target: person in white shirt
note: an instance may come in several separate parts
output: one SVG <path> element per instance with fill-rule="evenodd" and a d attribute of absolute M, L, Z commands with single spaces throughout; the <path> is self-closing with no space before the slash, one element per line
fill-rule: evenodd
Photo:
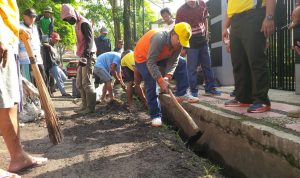
<path fill-rule="evenodd" d="M 34 23 L 37 15 L 34 9 L 28 8 L 23 12 L 23 16 L 24 22 L 21 22 L 20 27 L 24 28 L 30 35 L 31 37 L 31 45 L 33 53 L 34 56 L 36 60 L 36 64 L 37 64 L 45 83 L 48 86 L 47 78 L 45 72 L 43 61 L 41 54 L 41 45 L 40 38 L 37 26 Z M 25 48 L 24 44 L 21 41 L 19 44 L 19 59 L 21 71 L 22 75 L 29 81 L 35 83 L 34 78 L 30 73 L 31 69 L 30 68 L 30 63 L 29 57 Z"/>
<path fill-rule="evenodd" d="M 172 16 L 170 9 L 166 7 L 166 8 L 161 9 L 160 13 L 161 15 L 161 16 L 166 24 L 167 25 L 163 27 L 169 30 L 172 30 L 174 28 L 175 22 L 175 21 Z"/>

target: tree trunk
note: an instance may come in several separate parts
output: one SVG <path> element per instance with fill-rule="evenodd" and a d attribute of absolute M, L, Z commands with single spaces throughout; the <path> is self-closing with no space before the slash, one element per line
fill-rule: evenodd
<path fill-rule="evenodd" d="M 124 3 L 123 20 L 124 36 L 124 50 L 131 49 L 132 49 L 133 45 L 132 34 L 131 28 L 131 24 L 130 15 L 131 15 L 130 10 L 130 0 L 125 0 L 123 1 Z"/>
<path fill-rule="evenodd" d="M 120 0 L 110 0 L 112 8 L 112 12 L 114 24 L 114 29 L 115 47 L 117 43 L 121 38 L 120 21 L 119 12 L 121 8 L 120 7 Z"/>

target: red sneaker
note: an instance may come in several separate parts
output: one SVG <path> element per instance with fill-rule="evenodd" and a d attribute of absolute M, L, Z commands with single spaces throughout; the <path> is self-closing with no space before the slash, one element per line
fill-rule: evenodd
<path fill-rule="evenodd" d="M 226 102 L 224 103 L 225 107 L 248 107 L 252 104 L 242 103 L 234 99 Z"/>
<path fill-rule="evenodd" d="M 253 104 L 248 108 L 247 112 L 252 113 L 260 113 L 268 111 L 272 108 L 270 107 L 272 106 L 259 103 L 255 103 L 257 104 Z"/>

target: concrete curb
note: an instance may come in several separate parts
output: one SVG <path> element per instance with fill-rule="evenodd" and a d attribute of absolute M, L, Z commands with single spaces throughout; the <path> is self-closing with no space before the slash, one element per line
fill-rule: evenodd
<path fill-rule="evenodd" d="M 197 143 L 202 152 L 206 152 L 208 157 L 209 157 L 225 164 L 231 169 L 236 170 L 236 174 L 232 177 L 261 177 L 284 178 L 282 177 L 296 178 L 300 178 L 300 137 L 266 125 L 255 122 L 255 118 L 252 119 L 249 117 L 241 115 L 227 113 L 221 110 L 216 109 L 216 107 L 207 105 L 183 103 L 182 105 L 191 116 L 204 133 Z M 173 107 L 174 105 L 168 95 L 161 95 L 160 98 L 162 108 L 165 115 L 180 128 L 180 125 L 176 122 L 178 115 L 180 118 L 180 113 Z"/>

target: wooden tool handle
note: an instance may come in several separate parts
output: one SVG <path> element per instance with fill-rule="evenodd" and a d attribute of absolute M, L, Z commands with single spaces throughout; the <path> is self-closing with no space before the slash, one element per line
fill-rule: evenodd
<path fill-rule="evenodd" d="M 24 43 L 26 50 L 31 62 L 31 67 L 36 83 L 39 93 L 41 103 L 42 107 L 45 112 L 45 118 L 48 130 L 50 141 L 55 145 L 62 142 L 63 138 L 63 136 L 58 124 L 58 120 L 54 106 L 52 102 L 46 86 L 43 79 L 39 69 L 35 61 L 35 58 L 33 54 L 32 49 L 29 43 L 29 39 L 24 37 L 20 37 L 21 41 Z"/>
<path fill-rule="evenodd" d="M 188 131 L 184 130 L 186 131 L 184 132 L 191 133 L 187 135 L 191 136 L 195 134 L 195 133 L 199 131 L 199 127 L 197 125 L 191 117 L 186 111 L 178 102 L 176 98 L 172 92 L 171 89 L 168 89 L 172 100 L 175 104 L 179 110 L 184 115 L 188 125 L 189 126 L 191 130 L 186 130 Z"/>

